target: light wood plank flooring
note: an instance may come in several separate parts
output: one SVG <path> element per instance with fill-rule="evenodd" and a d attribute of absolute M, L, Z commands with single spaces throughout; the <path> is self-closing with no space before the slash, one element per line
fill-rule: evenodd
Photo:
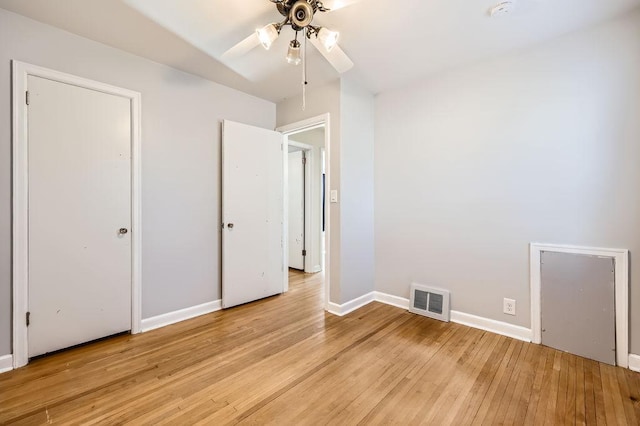
<path fill-rule="evenodd" d="M 323 424 L 431 424 L 435 425 L 498 424 L 530 425 L 553 424 L 640 424 L 640 374 L 456 324 L 438 322 L 375 302 L 343 318 L 323 313 L 321 276 L 291 272 L 289 293 L 135 336 L 121 336 L 33 361 L 28 367 L 0 375 L 0 424 L 229 424 L 242 423 L 286 425 Z"/>

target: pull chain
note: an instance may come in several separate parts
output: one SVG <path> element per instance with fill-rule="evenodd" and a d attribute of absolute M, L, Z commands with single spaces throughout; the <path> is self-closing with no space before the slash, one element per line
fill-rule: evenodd
<path fill-rule="evenodd" d="M 306 69 L 307 61 L 307 57 L 306 53 L 307 47 L 307 34 L 305 33 L 309 30 L 303 32 L 304 44 L 303 51 L 303 55 L 302 62 L 303 60 L 302 75 L 302 87 L 303 91 L 302 100 L 302 110 L 304 111 L 306 108 L 306 96 L 307 74 Z"/>

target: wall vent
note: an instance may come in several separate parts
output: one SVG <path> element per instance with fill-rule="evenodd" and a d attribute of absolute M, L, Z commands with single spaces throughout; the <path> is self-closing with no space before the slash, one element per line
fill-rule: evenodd
<path fill-rule="evenodd" d="M 450 318 L 450 291 L 425 286 L 413 283 L 411 286 L 410 303 L 409 311 L 418 314 L 442 321 L 448 322 Z"/>

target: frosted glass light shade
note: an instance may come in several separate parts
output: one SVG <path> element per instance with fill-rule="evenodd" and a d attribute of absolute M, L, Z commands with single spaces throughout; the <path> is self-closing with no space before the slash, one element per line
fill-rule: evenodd
<path fill-rule="evenodd" d="M 339 36 L 339 32 L 332 31 L 327 29 L 327 28 L 322 27 L 318 33 L 317 38 L 319 42 L 323 45 L 325 49 L 329 52 L 337 45 L 338 38 Z"/>
<path fill-rule="evenodd" d="M 260 42 L 265 49 L 268 50 L 276 39 L 279 37 L 279 32 L 274 23 L 266 25 L 265 27 L 256 30 Z"/>
<path fill-rule="evenodd" d="M 302 59 L 301 58 L 300 47 L 300 43 L 293 39 L 289 45 L 288 52 L 286 58 L 288 63 L 294 65 L 299 65 Z"/>

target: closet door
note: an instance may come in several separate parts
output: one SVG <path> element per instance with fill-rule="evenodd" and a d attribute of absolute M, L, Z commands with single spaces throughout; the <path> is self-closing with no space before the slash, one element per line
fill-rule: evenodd
<path fill-rule="evenodd" d="M 29 358 L 131 329 L 131 272 L 132 258 L 130 233 L 131 221 L 131 101 L 126 98 L 34 76 L 29 76 L 28 136 L 29 202 L 28 225 L 29 276 L 28 305 L 30 320 L 28 331 Z"/>

